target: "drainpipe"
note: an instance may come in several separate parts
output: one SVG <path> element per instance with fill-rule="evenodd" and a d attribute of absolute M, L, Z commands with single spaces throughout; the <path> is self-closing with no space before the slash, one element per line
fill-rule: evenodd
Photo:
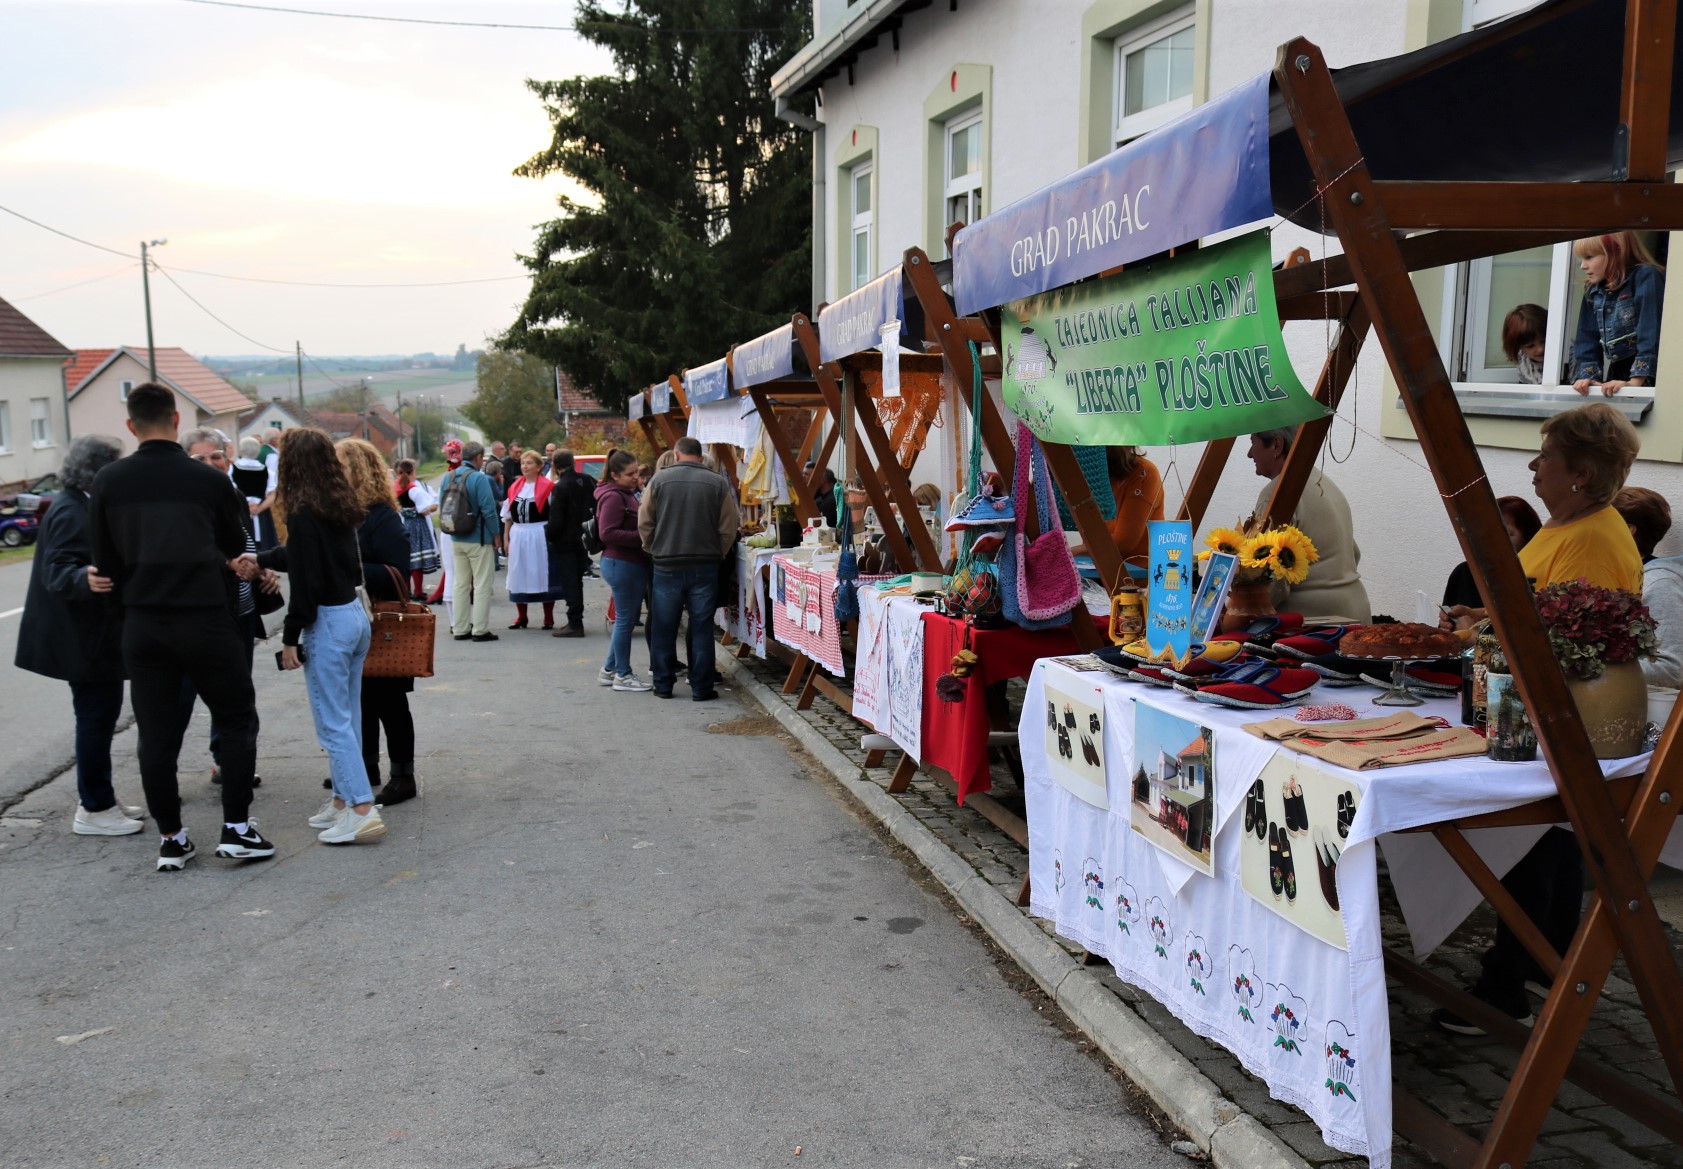
<path fill-rule="evenodd" d="M 790 107 L 787 97 L 777 96 L 775 104 L 775 116 L 812 134 L 813 148 L 812 245 L 812 275 L 810 312 L 816 317 L 817 306 L 827 300 L 825 275 L 826 239 L 826 215 L 825 125 L 813 117 Z"/>

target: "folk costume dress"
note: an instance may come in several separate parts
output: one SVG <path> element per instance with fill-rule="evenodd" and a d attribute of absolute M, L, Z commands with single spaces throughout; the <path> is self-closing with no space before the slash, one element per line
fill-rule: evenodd
<path fill-rule="evenodd" d="M 507 584 L 509 599 L 517 603 L 552 602 L 563 598 L 558 559 L 549 547 L 545 529 L 549 496 L 554 484 L 542 477 L 530 483 L 523 476 L 511 486 L 503 510 L 504 518 L 511 521 L 508 550 Z"/>
<path fill-rule="evenodd" d="M 400 515 L 410 551 L 409 570 L 429 574 L 438 570 L 441 564 L 438 544 L 434 537 L 431 518 L 420 514 L 422 510 L 435 506 L 438 501 L 431 491 L 418 480 L 411 482 L 397 497 Z"/>

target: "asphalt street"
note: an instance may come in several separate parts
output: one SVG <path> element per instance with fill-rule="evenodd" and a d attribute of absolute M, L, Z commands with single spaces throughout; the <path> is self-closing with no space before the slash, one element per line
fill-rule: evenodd
<path fill-rule="evenodd" d="M 32 565 L 27 559 L 0 567 L 0 806 L 61 772 L 73 759 L 73 719 L 67 684 L 13 668 L 21 615 Z"/>
<path fill-rule="evenodd" d="M 733 696 L 707 705 L 598 688 L 604 595 L 592 580 L 587 641 L 503 631 L 512 607 L 498 603 L 499 643 L 439 643 L 439 676 L 416 684 L 423 798 L 389 811 L 390 834 L 372 846 L 320 846 L 304 821 L 321 800 L 325 761 L 314 740 L 300 674 L 278 674 L 260 645 L 256 678 L 263 721 L 257 818 L 281 851 L 273 861 L 240 865 L 210 858 L 220 821 L 200 713 L 182 761 L 187 823 L 203 851 L 184 874 L 154 872 L 155 833 L 117 839 L 73 837 L 74 781 L 64 774 L 18 800 L 0 795 L 0 1109 L 6 1166 L 286 1167 L 793 1166 L 1171 1166 L 1179 1163 L 1114 1079 L 1001 975 L 990 952 L 840 798 Z M 69 756 L 68 692 L 8 669 L 0 733 Z M 132 729 L 117 740 L 120 795 L 139 798 Z M 0 569 L 0 612 L 22 602 L 21 573 Z M 0 622 L 8 653 L 16 617 Z"/>

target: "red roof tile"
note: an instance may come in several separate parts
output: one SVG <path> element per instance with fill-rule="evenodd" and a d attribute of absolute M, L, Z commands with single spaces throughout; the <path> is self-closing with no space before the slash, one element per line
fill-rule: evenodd
<path fill-rule="evenodd" d="M 73 394 L 87 377 L 108 359 L 115 350 L 108 348 L 102 349 L 77 349 L 66 365 L 66 386 L 69 393 Z"/>
<path fill-rule="evenodd" d="M 563 412 L 583 413 L 608 412 L 591 392 L 577 388 L 570 377 L 563 371 L 557 374 L 560 384 L 560 403 Z"/>
<path fill-rule="evenodd" d="M 52 337 L 21 312 L 4 300 L 0 300 L 0 355 L 12 357 L 67 357 L 72 351 Z"/>

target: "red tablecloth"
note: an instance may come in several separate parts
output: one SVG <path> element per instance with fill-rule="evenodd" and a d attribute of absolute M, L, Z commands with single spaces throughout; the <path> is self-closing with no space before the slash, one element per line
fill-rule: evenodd
<path fill-rule="evenodd" d="M 1031 631 L 1012 625 L 1002 629 L 971 629 L 969 647 L 981 660 L 968 680 L 964 700 L 953 704 L 939 699 L 935 687 L 938 679 L 949 672 L 953 657 L 965 647 L 966 624 L 961 620 L 933 612 L 924 614 L 924 660 L 922 726 L 922 761 L 947 771 L 957 783 L 959 804 L 969 793 L 989 791 L 991 784 L 986 741 L 990 730 L 985 687 L 990 684 L 1028 675 L 1038 659 L 1082 652 L 1068 628 Z M 1108 617 L 1093 616 L 1094 623 L 1108 628 Z"/>

